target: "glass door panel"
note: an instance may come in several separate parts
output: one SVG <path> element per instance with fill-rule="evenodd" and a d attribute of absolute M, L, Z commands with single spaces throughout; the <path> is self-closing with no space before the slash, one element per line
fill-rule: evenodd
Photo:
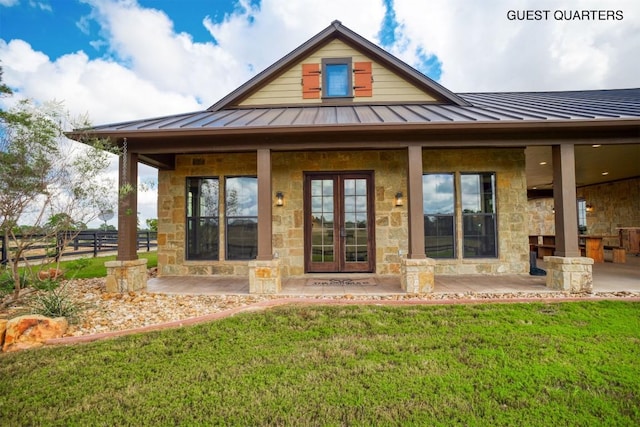
<path fill-rule="evenodd" d="M 305 216 L 308 220 L 305 224 L 305 267 L 307 272 L 365 272 L 374 271 L 373 252 L 372 205 L 371 194 L 372 178 L 370 173 L 339 173 L 337 174 L 310 174 L 305 177 Z"/>

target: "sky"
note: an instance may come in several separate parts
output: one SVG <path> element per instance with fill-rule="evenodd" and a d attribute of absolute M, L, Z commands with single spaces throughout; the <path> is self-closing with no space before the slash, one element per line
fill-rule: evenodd
<path fill-rule="evenodd" d="M 3 81 L 13 89 L 14 97 L 0 99 L 3 109 L 22 98 L 32 98 L 36 103 L 58 100 L 74 115 L 87 114 L 94 125 L 203 110 L 337 20 L 349 28 L 393 54 L 454 92 L 583 90 L 640 87 L 640 1 L 632 0 L 165 0 L 0 0 L 0 65 L 3 70 Z M 148 190 L 139 192 L 140 224 L 156 216 L 156 194 L 152 184 Z M 157 172 L 150 167 L 140 166 L 140 181 L 153 184 Z M 109 171 L 114 180 L 117 176 L 116 160 Z"/>

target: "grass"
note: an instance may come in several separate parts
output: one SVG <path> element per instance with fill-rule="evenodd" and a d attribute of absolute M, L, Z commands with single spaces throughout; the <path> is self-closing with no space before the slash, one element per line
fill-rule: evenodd
<path fill-rule="evenodd" d="M 463 306 L 290 306 L 243 314 L 212 323 L 121 338 L 89 344 L 0 355 L 0 425 L 528 425 L 640 425 L 640 302 L 589 302 L 475 305 Z"/>

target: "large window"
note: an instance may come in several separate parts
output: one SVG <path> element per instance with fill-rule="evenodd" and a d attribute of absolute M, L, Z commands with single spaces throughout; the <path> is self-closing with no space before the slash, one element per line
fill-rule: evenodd
<path fill-rule="evenodd" d="M 187 252 L 186 257 L 190 260 L 217 260 L 219 256 L 219 183 L 218 178 L 187 178 Z"/>
<path fill-rule="evenodd" d="M 423 176 L 423 205 L 425 240 L 425 252 L 428 257 L 433 258 L 455 258 L 455 209 L 454 174 L 427 174 Z"/>
<path fill-rule="evenodd" d="M 422 179 L 425 246 L 425 252 L 428 257 L 437 259 L 468 258 L 478 258 L 497 257 L 497 245 L 495 173 L 438 173 L 434 174 L 424 174 Z M 458 236 L 457 229 L 462 231 L 462 240 Z"/>
<path fill-rule="evenodd" d="M 461 178 L 461 192 L 463 235 L 463 257 L 467 258 L 480 257 L 497 257 L 496 229 L 495 186 L 495 173 L 462 173 Z"/>
<path fill-rule="evenodd" d="M 257 192 L 257 177 L 231 177 L 225 179 L 226 255 L 226 260 L 242 260 L 255 259 L 257 252 L 257 229 L 258 215 Z"/>
<path fill-rule="evenodd" d="M 322 64 L 323 71 L 322 69 L 323 82 L 322 87 L 323 93 L 323 97 L 327 98 L 352 97 L 352 81 L 351 58 L 332 58 L 330 59 L 323 59 Z"/>

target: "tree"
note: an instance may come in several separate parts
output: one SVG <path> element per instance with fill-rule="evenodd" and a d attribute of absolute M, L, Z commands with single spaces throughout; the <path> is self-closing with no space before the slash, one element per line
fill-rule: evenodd
<path fill-rule="evenodd" d="M 60 103 L 52 102 L 37 106 L 29 100 L 22 100 L 14 108 L 0 114 L 0 234 L 7 237 L 12 249 L 8 254 L 15 285 L 14 299 L 18 297 L 20 289 L 19 263 L 30 267 L 24 255 L 27 250 L 43 243 L 47 244 L 54 239 L 59 239 L 60 232 L 75 229 L 77 234 L 85 224 L 97 217 L 98 213 L 111 207 L 105 195 L 116 187 L 108 180 L 100 177 L 109 164 L 105 141 L 87 140 L 88 145 L 78 144 L 63 137 L 63 128 L 68 125 L 78 128 L 88 128 L 86 118 L 81 118 L 74 123 Z M 15 234 L 18 221 L 27 223 L 32 227 L 21 227 L 22 236 Z M 73 233 L 63 233 L 64 239 L 74 239 Z"/>
<path fill-rule="evenodd" d="M 147 229 L 151 231 L 157 231 L 158 222 L 157 218 L 152 218 L 154 219 L 146 219 L 146 221 Z"/>

